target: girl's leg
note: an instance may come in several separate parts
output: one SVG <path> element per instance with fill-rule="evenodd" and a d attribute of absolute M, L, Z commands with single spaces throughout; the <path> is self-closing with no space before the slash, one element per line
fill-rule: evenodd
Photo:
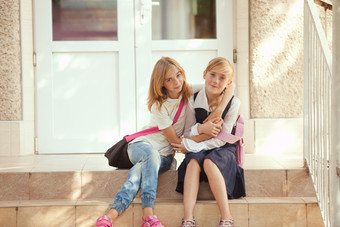
<path fill-rule="evenodd" d="M 104 227 L 102 226 L 108 227 L 112 226 L 111 222 L 113 223 L 116 218 L 125 210 L 127 209 L 135 197 L 140 187 L 141 173 L 141 164 L 137 163 L 129 170 L 127 179 L 122 188 L 116 195 L 112 207 L 106 214 L 106 215 L 101 217 L 97 220 L 96 225 L 97 226 Z M 112 220 L 107 220 L 107 217 L 111 219 Z"/>
<path fill-rule="evenodd" d="M 153 215 L 154 200 L 156 199 L 156 192 L 158 180 L 158 174 L 160 166 L 161 160 L 158 151 L 153 149 L 150 145 L 142 144 L 145 146 L 141 147 L 143 150 L 143 156 L 141 159 L 141 167 L 142 165 L 141 172 L 142 172 L 141 177 L 141 196 L 143 212 L 143 218 L 146 218 L 148 216 Z"/>
<path fill-rule="evenodd" d="M 164 172 L 170 169 L 170 168 L 173 158 L 172 156 L 164 157 L 165 156 L 160 156 L 160 162 L 159 172 Z M 149 207 L 148 207 L 147 203 L 143 209 L 143 219 L 144 219 L 149 216 L 152 216 L 154 214 L 153 211 L 153 205 Z M 157 182 L 155 185 L 156 187 L 154 190 L 156 191 L 157 187 Z M 142 176 L 142 183 L 143 181 L 143 174 Z M 158 183 L 158 174 L 157 176 L 157 181 Z M 143 193 L 143 188 L 141 185 L 142 191 Z M 155 196 L 156 198 L 156 193 Z"/>
<path fill-rule="evenodd" d="M 204 170 L 208 178 L 209 185 L 212 192 L 218 205 L 221 214 L 221 218 L 224 219 L 232 219 L 232 218 L 229 207 L 227 192 L 225 182 L 223 177 L 220 171 L 216 165 L 209 159 L 205 159 L 203 164 Z"/>
<path fill-rule="evenodd" d="M 140 163 L 136 163 L 129 171 L 128 174 L 127 179 L 122 188 L 116 195 L 112 206 L 112 210 L 111 208 L 106 215 L 112 219 L 113 220 L 115 220 L 121 213 L 127 209 L 135 197 L 140 188 L 141 176 L 142 169 Z"/>
<path fill-rule="evenodd" d="M 184 211 L 184 215 L 183 220 L 188 220 L 193 219 L 193 211 L 196 203 L 199 186 L 199 179 L 200 171 L 201 173 L 200 167 L 196 159 L 191 159 L 188 164 L 187 167 L 184 180 L 184 191 L 183 195 Z"/>
<path fill-rule="evenodd" d="M 141 164 L 141 181 L 140 185 L 141 189 L 141 196 L 143 212 L 143 216 L 144 220 L 147 216 L 153 215 L 154 200 L 156 199 L 156 192 L 158 180 L 158 175 L 160 168 L 164 171 L 170 168 L 172 157 L 164 157 L 160 155 L 158 151 L 153 148 L 152 146 L 147 143 L 143 142 L 138 142 L 130 145 L 131 146 L 135 144 L 137 145 L 133 147 L 134 149 L 134 154 L 129 156 L 132 162 L 133 163 L 137 162 Z"/>

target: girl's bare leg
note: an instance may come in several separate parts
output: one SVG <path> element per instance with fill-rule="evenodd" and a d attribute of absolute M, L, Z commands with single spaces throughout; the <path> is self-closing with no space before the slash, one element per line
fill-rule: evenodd
<path fill-rule="evenodd" d="M 229 207 L 227 192 L 225 182 L 223 177 L 220 171 L 216 165 L 217 164 L 213 163 L 210 159 L 205 159 L 203 164 L 204 170 L 208 178 L 209 185 L 212 192 L 218 205 L 221 214 L 221 218 L 224 219 L 232 219 L 232 218 Z"/>
<path fill-rule="evenodd" d="M 106 214 L 106 216 L 108 216 L 113 222 L 118 216 L 118 211 L 114 209 L 110 209 Z"/>
<path fill-rule="evenodd" d="M 144 219 L 149 216 L 152 216 L 153 214 L 153 208 L 151 207 L 146 207 L 144 208 L 143 209 L 143 219 Z"/>
<path fill-rule="evenodd" d="M 184 209 L 184 215 L 183 219 L 187 220 L 188 219 L 193 219 L 193 211 L 196 203 L 199 186 L 200 167 L 198 163 L 195 159 L 191 159 L 188 164 L 186 171 L 184 182 L 184 193 L 183 197 Z"/>

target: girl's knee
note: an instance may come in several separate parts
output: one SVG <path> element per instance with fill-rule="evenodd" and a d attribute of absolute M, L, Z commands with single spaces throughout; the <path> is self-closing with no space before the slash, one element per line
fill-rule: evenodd
<path fill-rule="evenodd" d="M 187 166 L 187 170 L 200 170 L 200 167 L 198 161 L 195 159 L 191 159 L 188 164 Z"/>
<path fill-rule="evenodd" d="M 210 159 L 204 159 L 203 163 L 203 167 L 205 171 L 210 169 L 215 166 L 215 163 Z"/>
<path fill-rule="evenodd" d="M 150 156 L 148 157 L 154 160 L 159 160 L 160 162 L 160 156 L 159 152 L 155 149 L 151 149 L 147 152 L 147 156 Z"/>
<path fill-rule="evenodd" d="M 150 149 L 145 152 L 144 160 L 146 161 L 146 160 L 150 161 L 154 164 L 158 166 L 159 166 L 161 162 L 161 158 L 159 153 L 158 151 L 154 149 Z"/>

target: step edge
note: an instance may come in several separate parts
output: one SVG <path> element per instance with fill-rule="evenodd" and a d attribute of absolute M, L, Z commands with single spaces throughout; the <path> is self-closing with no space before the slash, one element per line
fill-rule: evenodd
<path fill-rule="evenodd" d="M 68 200 L 36 200 L 6 201 L 0 201 L 0 208 L 23 207 L 38 207 L 61 206 L 108 206 L 112 204 L 113 198 L 99 198 L 97 199 L 90 199 Z M 238 199 L 230 200 L 229 201 L 230 204 L 286 204 L 317 204 L 317 197 L 251 197 L 253 198 L 246 197 Z M 155 201 L 155 205 L 179 204 L 183 204 L 183 201 L 180 199 L 158 199 Z M 198 200 L 196 204 L 216 204 L 216 200 Z M 131 204 L 141 204 L 141 200 L 137 197 Z"/>

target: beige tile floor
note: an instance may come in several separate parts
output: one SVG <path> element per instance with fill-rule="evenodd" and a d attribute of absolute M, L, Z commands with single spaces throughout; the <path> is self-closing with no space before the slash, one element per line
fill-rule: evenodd
<path fill-rule="evenodd" d="M 73 171 L 77 172 L 94 171 L 109 171 L 115 169 L 109 166 L 106 159 L 103 154 L 71 154 L 69 155 L 39 155 L 17 156 L 0 156 L 0 172 L 14 172 L 18 173 L 25 172 L 66 172 Z M 303 157 L 298 155 L 292 156 L 274 156 L 250 154 L 246 154 L 245 160 L 244 169 L 299 169 L 303 167 Z M 178 165 L 183 160 L 183 155 L 177 154 L 176 155 Z"/>

